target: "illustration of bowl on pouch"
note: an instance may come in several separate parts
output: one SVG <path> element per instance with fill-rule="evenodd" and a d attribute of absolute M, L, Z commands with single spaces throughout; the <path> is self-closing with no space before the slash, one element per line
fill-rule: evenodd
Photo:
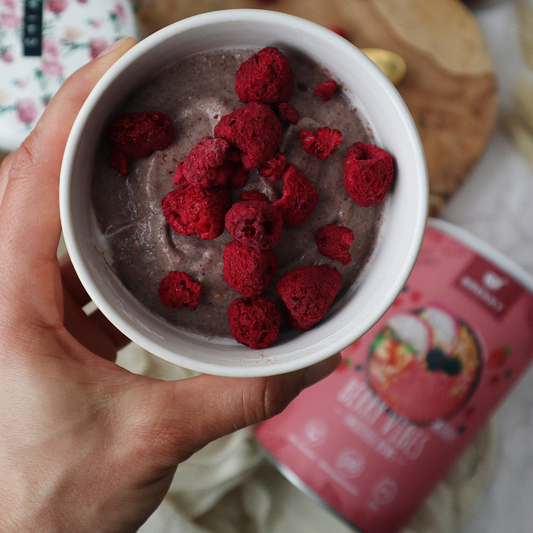
<path fill-rule="evenodd" d="M 482 356 L 478 340 L 469 326 L 462 320 L 438 305 L 432 305 L 420 309 L 398 314 L 389 319 L 385 326 L 376 336 L 371 344 L 367 369 L 367 377 L 370 387 L 391 412 L 408 421 L 420 425 L 428 425 L 438 421 L 449 419 L 462 410 L 474 392 L 481 374 Z"/>

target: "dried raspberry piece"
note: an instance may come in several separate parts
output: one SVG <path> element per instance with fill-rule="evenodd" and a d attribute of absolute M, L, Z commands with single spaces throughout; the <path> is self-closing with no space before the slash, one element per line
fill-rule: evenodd
<path fill-rule="evenodd" d="M 332 97 L 337 87 L 336 81 L 332 80 L 327 81 L 323 82 L 316 86 L 314 90 L 316 95 L 318 96 L 325 102 L 329 101 Z"/>
<path fill-rule="evenodd" d="M 286 164 L 286 160 L 285 155 L 277 151 L 273 158 L 258 167 L 258 174 L 272 182 L 276 181 L 282 174 Z"/>
<path fill-rule="evenodd" d="M 167 222 L 174 231 L 183 235 L 191 235 L 196 234 L 200 239 L 211 240 L 221 235 L 224 229 L 224 217 L 231 205 L 228 189 L 222 186 L 206 189 L 187 185 L 170 191 L 162 200 L 163 214 Z"/>
<path fill-rule="evenodd" d="M 174 184 L 178 186 L 179 187 L 183 186 L 187 184 L 187 180 L 183 174 L 183 162 L 179 162 L 177 166 L 176 172 L 174 175 L 173 180 Z"/>
<path fill-rule="evenodd" d="M 239 98 L 243 103 L 256 102 L 267 104 L 277 104 L 289 101 L 292 96 L 294 84 L 294 77 L 289 59 L 278 49 L 274 47 L 266 47 L 255 54 L 242 64 L 236 74 L 235 90 Z"/>
<path fill-rule="evenodd" d="M 272 204 L 280 213 L 282 217 L 284 226 L 293 227 L 299 226 L 308 221 L 318 202 L 318 193 L 305 176 L 298 171 L 291 163 L 286 168 L 282 175 L 282 179 L 284 184 L 282 197 Z"/>
<path fill-rule="evenodd" d="M 188 308 L 194 311 L 198 307 L 200 296 L 203 291 L 202 285 L 189 276 L 187 273 L 176 271 L 171 271 L 166 278 L 161 281 L 158 292 L 162 305 L 175 308 Z"/>
<path fill-rule="evenodd" d="M 224 278 L 230 287 L 244 296 L 250 297 L 260 295 L 272 280 L 277 271 L 278 267 L 277 257 L 272 249 L 262 250 L 248 247 L 237 241 L 233 241 L 225 247 L 223 255 L 223 274 Z"/>
<path fill-rule="evenodd" d="M 252 190 L 248 191 L 244 191 L 240 196 L 239 199 L 242 201 L 252 200 L 257 201 L 264 201 L 268 202 L 268 197 L 264 194 L 256 190 Z"/>
<path fill-rule="evenodd" d="M 119 173 L 124 176 L 127 176 L 127 164 L 131 159 L 126 154 L 116 147 L 116 145 L 112 144 L 110 150 L 108 160 L 108 165 L 113 168 L 116 168 Z"/>
<path fill-rule="evenodd" d="M 354 240 L 354 235 L 351 229 L 344 226 L 337 226 L 330 224 L 318 229 L 315 235 L 315 241 L 320 253 L 325 256 L 338 261 L 345 265 L 351 262 L 350 247 Z"/>
<path fill-rule="evenodd" d="M 228 309 L 228 319 L 230 332 L 237 341 L 242 344 L 254 349 L 261 349 L 266 348 L 274 342 L 279 332 L 279 327 L 281 320 L 280 314 L 274 303 L 266 298 L 259 296 L 251 298 L 244 297 L 234 300 Z"/>
<path fill-rule="evenodd" d="M 359 205 L 367 207 L 377 204 L 383 200 L 392 183 L 394 171 L 392 158 L 389 153 L 377 146 L 360 142 L 356 142 L 349 148 L 344 163 L 344 186 L 354 201 Z"/>
<path fill-rule="evenodd" d="M 342 282 L 342 276 L 338 270 L 325 264 L 299 267 L 287 272 L 281 277 L 276 286 L 276 291 L 280 296 L 287 309 L 290 323 L 294 328 L 303 331 L 308 330 L 321 320 L 330 308 Z"/>
<path fill-rule="evenodd" d="M 161 150 L 171 145 L 174 135 L 174 127 L 170 119 L 161 112 L 150 111 L 135 113 L 130 113 L 119 117 L 107 128 L 107 135 L 112 143 L 110 148 L 109 165 L 117 168 L 121 174 L 127 175 L 127 163 L 133 159 L 146 157 L 156 150 Z"/>
<path fill-rule="evenodd" d="M 329 156 L 335 151 L 337 147 L 342 141 L 342 133 L 338 130 L 327 127 L 317 128 L 316 133 L 306 130 L 302 130 L 300 133 L 300 138 L 302 146 L 308 154 L 317 156 L 320 159 L 324 159 Z"/>
<path fill-rule="evenodd" d="M 277 209 L 267 202 L 260 200 L 248 200 L 239 203 L 235 203 L 227 213 L 225 219 L 225 227 L 234 239 L 238 240 L 243 244 L 252 248 L 267 249 L 271 248 L 277 244 L 281 238 L 282 234 L 283 223 L 281 215 Z"/>
<path fill-rule="evenodd" d="M 227 151 L 226 154 L 226 159 L 237 163 L 241 163 L 241 155 L 240 150 L 232 146 L 230 146 Z"/>
<path fill-rule="evenodd" d="M 279 105 L 279 112 L 282 119 L 283 120 L 290 123 L 295 124 L 299 121 L 299 113 L 293 105 L 289 103 L 283 103 Z"/>
<path fill-rule="evenodd" d="M 219 138 L 213 138 L 208 136 L 201 139 L 193 148 L 183 162 L 182 170 L 183 176 L 190 185 L 205 188 L 213 187 L 224 183 L 233 172 L 235 164 L 233 161 L 227 159 L 227 153 L 230 148 L 229 143 L 223 139 Z"/>
<path fill-rule="evenodd" d="M 239 187 L 243 187 L 246 183 L 247 179 L 247 172 L 243 165 L 240 162 L 235 165 L 233 172 L 228 179 L 228 181 L 231 185 Z"/>
<path fill-rule="evenodd" d="M 224 139 L 229 143 L 241 150 L 241 160 L 244 166 L 248 170 L 264 163 L 273 157 L 281 141 L 281 125 L 275 114 L 269 106 L 256 102 L 252 102 L 221 118 L 214 130 L 215 136 Z"/>

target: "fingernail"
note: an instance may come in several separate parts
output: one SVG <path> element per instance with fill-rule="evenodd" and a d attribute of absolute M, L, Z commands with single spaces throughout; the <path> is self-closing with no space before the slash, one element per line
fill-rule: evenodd
<path fill-rule="evenodd" d="M 302 384 L 303 388 L 306 388 L 317 383 L 327 377 L 338 368 L 342 360 L 340 354 L 336 354 L 325 360 L 315 364 L 305 369 L 302 379 Z"/>
<path fill-rule="evenodd" d="M 129 37 L 125 37 L 121 39 L 117 41 L 116 41 L 103 50 L 97 57 L 98 58 L 99 58 L 121 47 L 124 42 Z"/>

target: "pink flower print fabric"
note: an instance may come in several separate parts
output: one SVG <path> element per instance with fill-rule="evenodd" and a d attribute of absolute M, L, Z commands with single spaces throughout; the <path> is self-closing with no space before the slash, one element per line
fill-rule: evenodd
<path fill-rule="evenodd" d="M 36 119 L 39 114 L 39 108 L 37 104 L 33 99 L 29 98 L 25 98 L 17 102 L 16 108 L 19 121 L 29 125 L 33 123 Z"/>
<path fill-rule="evenodd" d="M 41 55 L 25 56 L 20 36 L 25 32 L 24 18 L 25 13 L 23 0 L 0 0 L 0 152 L 8 152 L 16 148 L 28 134 L 52 97 L 67 77 L 84 64 L 98 56 L 107 46 L 126 36 L 140 38 L 130 0 L 42 0 L 42 28 Z M 35 4 L 41 4 L 41 0 L 36 0 Z"/>

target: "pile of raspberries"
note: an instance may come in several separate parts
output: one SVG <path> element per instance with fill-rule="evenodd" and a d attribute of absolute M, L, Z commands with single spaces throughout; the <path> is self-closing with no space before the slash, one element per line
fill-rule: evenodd
<path fill-rule="evenodd" d="M 281 120 L 295 124 L 299 121 L 298 112 L 290 102 L 293 93 L 294 77 L 289 59 L 275 47 L 265 47 L 242 64 L 236 74 L 235 90 L 243 106 L 222 117 L 214 129 L 214 136 L 202 138 L 178 166 L 174 178 L 175 188 L 162 199 L 162 208 L 166 221 L 174 231 L 183 235 L 195 235 L 201 239 L 217 239 L 225 229 L 235 239 L 226 246 L 223 255 L 223 276 L 228 285 L 241 295 L 228 308 L 229 330 L 238 342 L 254 349 L 262 349 L 272 345 L 278 334 L 282 316 L 274 303 L 261 295 L 277 274 L 278 262 L 273 249 L 282 237 L 283 228 L 300 226 L 308 221 L 319 200 L 317 192 L 307 178 L 278 151 L 282 136 Z M 341 286 L 342 278 L 338 270 L 326 264 L 299 267 L 283 274 L 277 282 L 276 291 L 284 305 L 290 325 L 299 331 L 309 330 L 325 316 Z M 108 163 L 126 176 L 128 162 L 169 146 L 173 142 L 174 128 L 169 118 L 159 112 L 148 111 L 123 115 L 108 128 L 111 147 Z M 344 167 L 344 185 L 353 200 L 366 208 L 382 201 L 392 182 L 393 165 L 391 156 L 379 147 L 357 142 L 347 150 Z M 171 272 L 160 282 L 159 297 L 164 306 L 194 310 L 199 305 L 203 287 L 185 272 Z M 355 236 L 349 228 L 329 224 L 319 229 L 314 238 L 321 255 L 346 264 L 351 261 L 350 248 Z M 329 157 L 342 141 L 342 132 L 323 126 L 314 132 L 301 130 L 300 139 L 304 151 L 321 159 Z M 271 204 L 266 196 L 256 191 L 242 192 L 239 202 L 231 204 L 229 186 L 245 186 L 248 171 L 255 168 L 263 178 L 273 182 L 281 177 L 283 184 L 282 197 Z M 330 101 L 337 89 L 335 80 L 328 80 L 315 87 L 315 94 L 324 102 Z"/>

